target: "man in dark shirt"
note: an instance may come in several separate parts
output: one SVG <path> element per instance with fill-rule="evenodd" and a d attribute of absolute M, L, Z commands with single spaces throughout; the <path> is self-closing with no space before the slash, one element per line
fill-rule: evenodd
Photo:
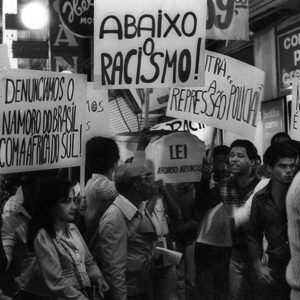
<path fill-rule="evenodd" d="M 233 214 L 235 210 L 243 205 L 252 193 L 259 180 L 254 173 L 254 168 L 257 157 L 257 150 L 253 144 L 247 140 L 236 140 L 230 145 L 229 161 L 229 165 L 231 176 L 220 181 L 213 189 L 209 190 L 209 184 L 202 183 L 197 192 L 196 211 L 200 213 L 215 206 L 222 201 L 230 219 L 233 218 Z M 247 254 L 247 245 L 245 229 L 241 227 L 238 232 L 235 232 L 229 268 L 229 286 L 230 299 L 235 300 L 253 299 L 251 292 L 251 285 L 249 282 L 250 275 L 249 266 L 249 260 Z"/>
<path fill-rule="evenodd" d="M 269 147 L 264 154 L 264 163 L 268 171 L 271 175 L 271 179 L 268 185 L 256 194 L 253 199 L 252 204 L 249 223 L 248 243 L 249 251 L 259 283 L 266 287 L 266 293 L 262 299 L 283 300 L 289 300 L 289 288 L 285 279 L 285 272 L 290 256 L 287 232 L 287 220 L 285 204 L 286 200 L 286 194 L 290 184 L 292 182 L 295 172 L 297 153 L 294 148 L 285 143 L 277 143 Z M 268 245 L 266 253 L 269 255 L 268 265 L 263 264 L 261 259 L 263 254 L 263 235 L 265 235 Z"/>

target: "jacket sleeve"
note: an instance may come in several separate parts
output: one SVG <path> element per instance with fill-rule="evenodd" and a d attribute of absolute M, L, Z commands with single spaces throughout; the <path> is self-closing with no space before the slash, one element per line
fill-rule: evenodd
<path fill-rule="evenodd" d="M 127 300 L 126 272 L 127 250 L 127 226 L 124 217 L 119 208 L 112 206 L 103 217 L 99 226 L 99 234 L 100 236 L 98 249 L 100 253 L 98 253 L 101 263 L 103 274 L 110 287 L 110 292 L 112 295 L 114 300 Z M 95 261 L 98 261 L 97 257 Z"/>
<path fill-rule="evenodd" d="M 44 229 L 41 229 L 38 234 L 34 242 L 34 248 L 37 260 L 41 270 L 43 278 L 51 294 L 57 298 L 79 300 L 89 300 L 79 290 L 74 288 L 67 279 L 63 277 L 62 273 L 62 269 L 59 260 L 59 258 L 52 240 L 49 236 Z"/>
<path fill-rule="evenodd" d="M 2 238 L 2 230 L 1 232 L 2 224 L 2 215 L 0 215 L 0 272 L 4 272 L 6 270 L 7 264 L 7 259 L 3 245 Z"/>

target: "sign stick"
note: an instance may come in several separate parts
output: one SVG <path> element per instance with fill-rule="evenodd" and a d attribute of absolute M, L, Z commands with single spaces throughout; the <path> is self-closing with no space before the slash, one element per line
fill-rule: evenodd
<path fill-rule="evenodd" d="M 212 138 L 211 139 L 210 148 L 207 159 L 209 160 L 207 161 L 211 161 L 213 152 L 213 150 L 215 143 L 217 133 L 218 129 L 214 127 L 213 130 Z"/>
<path fill-rule="evenodd" d="M 148 127 L 149 115 L 149 102 L 150 94 L 150 90 L 151 89 L 147 88 L 145 90 L 145 95 L 144 99 L 145 101 L 144 118 L 144 128 L 147 128 Z"/>

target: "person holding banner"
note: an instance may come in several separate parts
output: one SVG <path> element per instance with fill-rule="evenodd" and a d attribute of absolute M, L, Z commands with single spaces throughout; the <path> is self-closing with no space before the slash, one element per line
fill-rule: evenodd
<path fill-rule="evenodd" d="M 86 184 L 84 193 L 86 197 L 87 207 L 84 215 L 86 226 L 85 240 L 91 251 L 93 247 L 90 240 L 94 239 L 93 236 L 97 239 L 97 227 L 103 214 L 106 210 L 114 201 L 118 194 L 116 190 L 114 182 L 112 180 L 112 174 L 120 158 L 118 144 L 112 139 L 98 136 L 91 139 L 87 142 L 86 149 L 86 166 L 91 177 Z"/>
<path fill-rule="evenodd" d="M 247 140 L 241 140 L 237 139 L 230 146 L 229 161 L 229 165 L 232 176 L 222 180 L 212 189 L 200 189 L 197 198 L 197 207 L 198 211 L 204 211 L 214 207 L 222 202 L 229 217 L 233 218 L 235 210 L 243 205 L 252 193 L 259 180 L 255 177 L 254 168 L 257 157 L 257 150 L 253 143 Z M 255 297 L 252 282 L 253 271 L 247 251 L 246 228 L 242 227 L 235 231 L 231 256 L 229 266 L 229 298 L 232 300 L 242 300 L 247 299 L 251 300 Z"/>
<path fill-rule="evenodd" d="M 43 279 L 45 288 L 44 293 L 49 295 L 51 299 L 76 299 L 81 300 L 101 298 L 108 287 L 97 265 L 93 259 L 78 229 L 72 222 L 74 218 L 76 207 L 74 201 L 74 190 L 71 183 L 67 180 L 52 178 L 47 178 L 40 181 L 33 201 L 32 216 L 28 226 L 28 245 L 31 250 L 34 250 L 39 267 L 39 273 Z"/>

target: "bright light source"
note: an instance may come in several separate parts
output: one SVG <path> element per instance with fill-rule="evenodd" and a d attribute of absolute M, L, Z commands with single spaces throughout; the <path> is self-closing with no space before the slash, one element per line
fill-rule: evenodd
<path fill-rule="evenodd" d="M 40 3 L 36 2 L 32 2 L 25 5 L 21 12 L 21 19 L 24 25 L 30 29 L 41 29 L 47 25 L 49 19 L 48 10 L 46 6 Z"/>

